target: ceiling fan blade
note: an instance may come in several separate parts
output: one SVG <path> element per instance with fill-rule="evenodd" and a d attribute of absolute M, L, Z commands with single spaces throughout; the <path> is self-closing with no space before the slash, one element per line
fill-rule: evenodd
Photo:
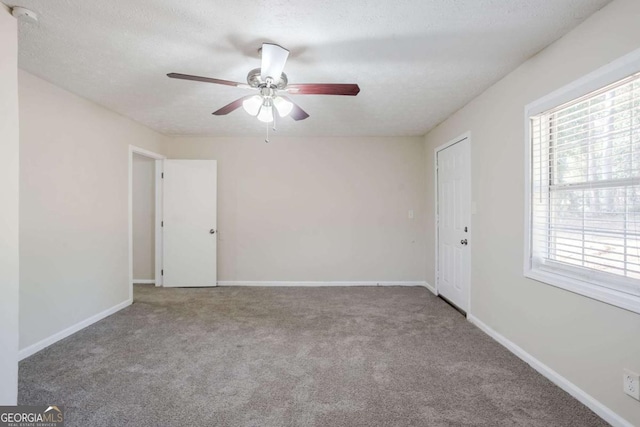
<path fill-rule="evenodd" d="M 234 111 L 242 106 L 243 101 L 255 95 L 250 95 L 238 99 L 224 106 L 211 114 L 216 115 L 225 115 L 230 113 Z"/>
<path fill-rule="evenodd" d="M 263 43 L 261 53 L 262 57 L 261 70 L 261 78 L 265 82 L 267 77 L 271 77 L 277 82 L 280 78 L 289 55 L 289 51 L 279 45 L 267 43 Z"/>
<path fill-rule="evenodd" d="M 178 73 L 170 73 L 166 75 L 171 78 L 204 82 L 225 85 L 238 87 L 245 88 L 251 88 L 248 84 L 219 79 L 198 76 L 182 74 Z"/>
<path fill-rule="evenodd" d="M 360 87 L 356 84 L 291 84 L 286 87 L 286 89 L 290 94 L 303 95 L 335 95 L 356 96 L 360 91 Z"/>
<path fill-rule="evenodd" d="M 280 96 L 294 105 L 289 115 L 291 117 L 297 121 L 303 120 L 309 117 L 309 114 L 307 113 L 299 106 L 288 97 L 284 96 Z"/>

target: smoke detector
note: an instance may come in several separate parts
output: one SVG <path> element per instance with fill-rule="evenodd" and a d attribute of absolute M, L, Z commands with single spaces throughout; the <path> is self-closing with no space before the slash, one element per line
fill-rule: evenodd
<path fill-rule="evenodd" d="M 21 7 L 13 7 L 11 11 L 13 16 L 18 19 L 23 18 L 29 21 L 36 22 L 38 21 L 38 17 L 36 13 L 28 9 Z"/>

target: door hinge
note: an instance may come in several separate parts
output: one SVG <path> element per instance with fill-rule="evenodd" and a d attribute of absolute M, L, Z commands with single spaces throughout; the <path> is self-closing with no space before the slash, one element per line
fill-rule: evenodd
<path fill-rule="evenodd" d="M 161 222 L 161 227 L 165 226 L 164 225 L 164 223 L 162 220 Z"/>
<path fill-rule="evenodd" d="M 161 276 L 165 275 L 164 274 L 164 270 L 162 268 L 161 272 Z"/>
<path fill-rule="evenodd" d="M 162 180 L 164 178 L 164 174 L 162 171 L 161 176 Z"/>

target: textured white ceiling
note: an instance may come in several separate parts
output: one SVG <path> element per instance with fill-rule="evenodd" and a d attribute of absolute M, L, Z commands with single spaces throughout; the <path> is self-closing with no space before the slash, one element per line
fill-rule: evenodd
<path fill-rule="evenodd" d="M 278 43 L 292 51 L 285 70 L 291 83 L 358 83 L 362 92 L 356 97 L 298 95 L 293 99 L 312 116 L 304 121 L 282 120 L 277 134 L 309 136 L 324 135 L 422 135 L 532 55 L 563 35 L 611 0 L 220 0 L 1 0 L 10 5 L 25 6 L 39 13 L 39 23 L 20 23 L 20 67 L 51 82 L 164 133 L 226 136 L 263 134 L 266 126 L 240 109 L 227 116 L 211 116 L 212 111 L 246 94 L 243 89 L 166 78 L 169 71 L 245 82 L 247 72 L 261 64 L 256 51 L 263 41 Z"/>

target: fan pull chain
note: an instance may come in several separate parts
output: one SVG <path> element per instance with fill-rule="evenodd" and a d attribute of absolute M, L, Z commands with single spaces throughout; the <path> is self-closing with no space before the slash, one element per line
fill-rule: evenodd
<path fill-rule="evenodd" d="M 277 124 L 278 114 L 277 116 L 275 107 L 272 108 L 273 120 L 273 126 L 272 128 L 275 133 L 277 130 L 276 126 Z"/>
<path fill-rule="evenodd" d="M 276 125 L 277 113 L 276 115 L 274 111 L 273 116 L 273 122 L 272 120 L 273 126 L 272 128 L 275 133 L 277 130 Z M 267 135 L 265 141 L 265 143 L 269 143 L 269 123 L 267 123 Z"/>

